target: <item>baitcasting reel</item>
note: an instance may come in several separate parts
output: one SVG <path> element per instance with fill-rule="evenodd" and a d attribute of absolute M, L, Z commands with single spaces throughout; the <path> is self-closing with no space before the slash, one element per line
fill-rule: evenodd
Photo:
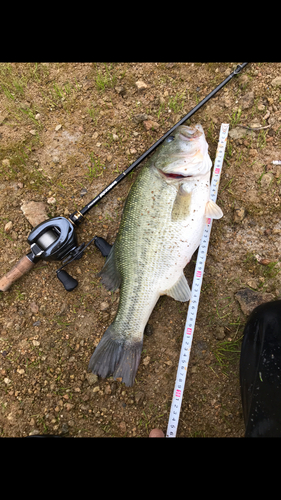
<path fill-rule="evenodd" d="M 47 261 L 53 261 L 60 260 L 63 264 L 56 272 L 58 278 L 62 283 L 67 291 L 72 291 L 78 285 L 78 281 L 69 275 L 63 268 L 69 263 L 82 257 L 85 250 L 93 240 L 95 245 L 101 252 L 103 256 L 107 256 L 111 247 L 103 238 L 95 236 L 86 246 L 83 242 L 79 247 L 73 222 L 63 217 L 55 217 L 55 218 L 42 222 L 32 230 L 27 240 L 30 245 L 31 252 L 26 256 L 32 263 L 36 263 L 39 259 Z"/>

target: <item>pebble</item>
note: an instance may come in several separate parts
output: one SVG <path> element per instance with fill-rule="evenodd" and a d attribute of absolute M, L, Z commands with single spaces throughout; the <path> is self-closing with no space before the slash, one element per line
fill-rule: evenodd
<path fill-rule="evenodd" d="M 119 138 L 117 134 L 113 133 L 112 136 L 114 141 L 117 141 Z"/>
<path fill-rule="evenodd" d="M 38 346 L 36 347 L 40 346 L 40 342 L 36 340 L 33 340 L 32 342 L 34 346 Z"/>
<path fill-rule="evenodd" d="M 35 119 L 38 120 L 39 120 L 39 119 L 41 115 L 38 113 L 35 115 Z"/>
<path fill-rule="evenodd" d="M 249 92 L 243 96 L 241 100 L 241 106 L 243 110 L 252 107 L 254 103 L 254 92 Z"/>
<path fill-rule="evenodd" d="M 100 309 L 101 311 L 106 310 L 109 306 L 110 304 L 107 302 L 102 302 L 100 305 Z"/>
<path fill-rule="evenodd" d="M 17 369 L 17 373 L 22 374 L 26 373 L 25 372 L 25 370 L 23 369 Z"/>
<path fill-rule="evenodd" d="M 264 189 L 268 189 L 274 177 L 275 176 L 271 173 L 267 173 L 265 174 L 264 174 L 261 180 L 261 187 Z"/>
<path fill-rule="evenodd" d="M 30 304 L 30 310 L 34 313 L 36 314 L 36 312 L 37 314 L 39 309 L 36 303 L 32 302 Z"/>
<path fill-rule="evenodd" d="M 48 216 L 46 212 L 46 207 L 45 203 L 41 202 L 36 202 L 33 201 L 29 202 L 24 202 L 21 207 L 21 209 L 24 215 L 29 222 L 34 227 L 41 223 L 42 222 L 47 220 Z"/>
<path fill-rule="evenodd" d="M 56 203 L 56 199 L 53 197 L 51 197 L 47 199 L 47 203 L 50 204 L 55 204 Z"/>
<path fill-rule="evenodd" d="M 234 222 L 240 222 L 245 218 L 246 212 L 245 208 L 243 207 L 235 209 L 234 218 Z"/>
<path fill-rule="evenodd" d="M 225 338 L 225 334 L 224 329 L 223 327 L 217 327 L 214 333 L 215 338 L 218 340 L 223 340 Z"/>
<path fill-rule="evenodd" d="M 80 193 L 80 195 L 81 197 L 85 195 L 87 193 L 87 189 L 85 188 L 83 188 Z"/>
<path fill-rule="evenodd" d="M 281 76 L 279 76 L 277 77 L 271 81 L 271 85 L 274 86 L 280 86 L 281 84 Z"/>
<path fill-rule="evenodd" d="M 2 161 L 2 165 L 5 167 L 10 167 L 10 163 L 9 159 L 3 159 Z"/>
<path fill-rule="evenodd" d="M 266 293 L 262 294 L 263 293 L 256 292 L 250 289 L 246 288 L 247 289 L 242 289 L 237 292 L 235 296 L 239 303 L 243 313 L 247 316 L 252 312 L 254 308 L 261 304 L 269 301 L 274 300 L 274 296 L 270 293 Z"/>
<path fill-rule="evenodd" d="M 151 358 L 148 356 L 144 358 L 143 363 L 146 367 L 149 363 Z"/>
<path fill-rule="evenodd" d="M 112 155 L 108 155 L 106 159 L 107 159 L 108 162 L 111 162 L 112 160 Z"/>
<path fill-rule="evenodd" d="M 145 90 L 147 87 L 147 83 L 146 85 L 143 81 L 139 80 L 135 83 L 135 84 L 137 88 L 137 89 L 139 92 Z"/>
<path fill-rule="evenodd" d="M 62 125 L 60 124 L 55 127 L 55 131 L 57 131 L 61 129 L 62 127 Z"/>
<path fill-rule="evenodd" d="M 235 140 L 243 138 L 246 134 L 246 130 L 240 127 L 237 127 L 230 130 L 229 133 L 230 138 L 234 139 Z"/>
<path fill-rule="evenodd" d="M 5 379 L 4 377 L 4 383 L 7 385 L 11 383 L 11 380 L 10 379 L 6 377 Z"/>
<path fill-rule="evenodd" d="M 59 158 L 56 156 L 53 157 L 53 161 L 55 164 L 59 163 Z"/>
<path fill-rule="evenodd" d="M 141 114 L 134 115 L 132 118 L 132 120 L 136 123 L 141 123 L 146 120 L 148 119 L 148 115 L 144 113 L 139 113 Z"/>
<path fill-rule="evenodd" d="M 30 130 L 29 132 L 31 133 L 29 134 L 36 135 L 36 130 Z"/>
<path fill-rule="evenodd" d="M 153 129 L 157 129 L 159 128 L 159 124 L 156 122 L 149 120 L 145 121 L 143 121 L 144 128 L 148 131 L 148 130 Z"/>
<path fill-rule="evenodd" d="M 99 135 L 98 132 L 96 132 L 92 135 L 92 139 L 97 139 L 98 135 Z"/>
<path fill-rule="evenodd" d="M 5 230 L 6 233 L 9 233 L 11 230 L 13 225 L 11 221 L 9 221 L 5 226 L 4 230 Z"/>

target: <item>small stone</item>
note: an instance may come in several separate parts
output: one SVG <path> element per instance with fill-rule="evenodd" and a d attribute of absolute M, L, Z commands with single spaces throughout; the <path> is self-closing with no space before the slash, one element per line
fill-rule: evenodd
<path fill-rule="evenodd" d="M 112 160 L 112 155 L 108 155 L 106 159 L 107 159 L 108 162 L 111 162 Z"/>
<path fill-rule="evenodd" d="M 143 122 L 144 127 L 147 131 L 151 129 L 155 130 L 153 129 L 157 129 L 159 128 L 159 124 L 156 122 L 150 121 L 152 120 L 146 120 L 148 121 L 143 121 Z"/>
<path fill-rule="evenodd" d="M 235 295 L 235 296 L 239 303 L 243 313 L 246 315 L 248 315 L 252 312 L 254 308 L 263 303 L 268 302 L 274 300 L 274 296 L 270 293 L 266 293 L 262 294 L 254 291 L 250 289 L 246 288 L 239 291 Z"/>
<path fill-rule="evenodd" d="M 254 92 L 249 92 L 242 97 L 241 102 L 241 106 L 243 110 L 252 107 L 254 103 Z"/>
<path fill-rule="evenodd" d="M 98 132 L 94 132 L 94 134 L 92 136 L 93 139 L 97 139 L 98 135 L 99 135 Z"/>
<path fill-rule="evenodd" d="M 125 95 L 126 91 L 124 87 L 122 86 L 116 86 L 115 89 L 116 92 L 122 96 Z"/>
<path fill-rule="evenodd" d="M 12 382 L 11 381 L 10 379 L 6 377 L 5 379 L 4 377 L 4 382 L 7 386 L 8 385 Z"/>
<path fill-rule="evenodd" d="M 136 123 L 141 123 L 146 120 L 148 119 L 148 115 L 144 113 L 139 113 L 141 114 L 134 115 L 132 118 L 132 120 Z"/>
<path fill-rule="evenodd" d="M 246 212 L 245 208 L 243 207 L 235 209 L 234 218 L 234 222 L 240 222 L 245 218 Z"/>
<path fill-rule="evenodd" d="M 53 197 L 51 197 L 47 199 L 47 203 L 50 204 L 55 204 L 56 203 L 56 199 Z"/>
<path fill-rule="evenodd" d="M 55 164 L 59 163 L 60 159 L 59 161 L 59 158 L 56 156 L 53 157 L 53 161 Z"/>
<path fill-rule="evenodd" d="M 35 119 L 38 120 L 39 120 L 39 119 L 41 115 L 38 113 L 35 115 Z"/>
<path fill-rule="evenodd" d="M 224 73 L 224 74 L 226 77 L 230 75 L 232 71 L 231 70 L 230 68 L 227 68 Z"/>
<path fill-rule="evenodd" d="M 3 159 L 2 161 L 2 165 L 5 167 L 10 167 L 10 163 L 9 159 Z"/>
<path fill-rule="evenodd" d="M 23 213 L 32 226 L 34 227 L 41 223 L 42 222 L 47 220 L 48 216 L 46 212 L 46 205 L 42 202 L 36 202 L 33 201 L 29 202 L 24 202 L 22 206 L 21 205 L 21 209 Z"/>
<path fill-rule="evenodd" d="M 17 369 L 17 373 L 22 374 L 26 373 L 25 372 L 25 370 L 23 369 Z"/>
<path fill-rule="evenodd" d="M 261 187 L 264 189 L 268 189 L 273 179 L 274 179 L 274 175 L 271 173 L 268 173 L 264 174 L 261 180 Z"/>
<path fill-rule="evenodd" d="M 137 88 L 137 89 L 139 92 L 145 90 L 147 88 L 147 84 L 144 83 L 144 82 L 140 80 L 135 83 L 135 84 Z"/>
<path fill-rule="evenodd" d="M 105 394 L 111 394 L 112 390 L 111 392 L 111 389 L 109 385 L 105 387 Z"/>
<path fill-rule="evenodd" d="M 261 111 L 265 110 L 265 105 L 261 104 L 258 105 L 258 110 Z"/>
<path fill-rule="evenodd" d="M 9 221 L 5 226 L 4 230 L 5 230 L 6 233 L 9 233 L 11 230 L 13 225 L 11 221 Z"/>
<path fill-rule="evenodd" d="M 144 330 L 144 335 L 149 336 L 151 336 L 153 333 L 153 329 L 152 327 L 148 322 Z"/>
<path fill-rule="evenodd" d="M 33 323 L 33 326 L 40 326 L 41 324 L 41 322 L 39 321 L 37 321 Z"/>
<path fill-rule="evenodd" d="M 279 76 L 277 77 L 271 81 L 271 85 L 274 86 L 280 86 L 281 84 L 281 76 Z"/>
<path fill-rule="evenodd" d="M 36 303 L 32 302 L 31 301 L 29 308 L 30 306 L 30 310 L 35 314 L 38 313 L 39 308 Z"/>
<path fill-rule="evenodd" d="M 98 386 L 96 386 L 93 390 L 94 394 L 95 392 L 99 392 L 100 391 L 100 387 Z"/>
<path fill-rule="evenodd" d="M 126 431 L 126 423 L 123 421 L 122 421 L 119 426 L 122 433 L 125 433 Z"/>
<path fill-rule="evenodd" d="M 57 131 L 61 129 L 62 127 L 62 125 L 60 124 L 55 127 L 55 131 Z"/>
<path fill-rule="evenodd" d="M 224 329 L 223 327 L 217 327 L 214 333 L 216 339 L 219 340 L 223 340 L 225 338 L 225 334 Z"/>
<path fill-rule="evenodd" d="M 30 130 L 29 132 L 31 133 L 29 134 L 36 135 L 36 130 Z"/>
<path fill-rule="evenodd" d="M 107 302 L 102 302 L 100 305 L 100 310 L 102 310 L 102 311 L 107 309 L 108 308 L 110 304 Z"/>
<path fill-rule="evenodd" d="M 40 342 L 36 340 L 33 340 L 32 342 L 34 346 L 38 347 L 39 345 L 40 347 Z"/>
<path fill-rule="evenodd" d="M 230 138 L 235 139 L 233 140 L 242 139 L 246 134 L 246 130 L 240 127 L 237 127 L 230 130 L 229 133 Z"/>
<path fill-rule="evenodd" d="M 80 193 L 81 198 L 82 197 L 87 193 L 87 189 L 85 188 L 83 188 Z"/>
<path fill-rule="evenodd" d="M 113 133 L 112 136 L 114 141 L 117 141 L 119 138 L 117 134 Z"/>
<path fill-rule="evenodd" d="M 146 367 L 149 363 L 151 358 L 148 356 L 144 358 L 143 363 Z"/>

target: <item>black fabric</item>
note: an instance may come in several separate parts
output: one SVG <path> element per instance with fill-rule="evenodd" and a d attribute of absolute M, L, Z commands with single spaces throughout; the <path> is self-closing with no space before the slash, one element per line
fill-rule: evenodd
<path fill-rule="evenodd" d="M 263 304 L 255 308 L 251 314 L 245 326 L 241 350 L 240 365 L 240 379 L 242 404 L 245 426 L 245 437 L 281 437 L 281 299 Z"/>

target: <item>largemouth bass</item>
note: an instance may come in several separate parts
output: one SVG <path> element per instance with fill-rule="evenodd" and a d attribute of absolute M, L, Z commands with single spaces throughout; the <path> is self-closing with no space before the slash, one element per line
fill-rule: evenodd
<path fill-rule="evenodd" d="M 168 136 L 141 170 L 135 182 L 131 188 L 125 204 L 117 236 L 99 276 L 107 289 L 113 291 L 120 287 L 120 297 L 118 309 L 113 323 L 108 327 L 90 359 L 89 370 L 103 378 L 112 375 L 116 379 L 120 377 L 127 387 L 133 385 L 140 360 L 145 326 L 160 296 L 165 294 L 179 301 L 186 302 L 191 298 L 191 292 L 183 271 L 200 243 L 207 217 L 219 219 L 223 214 L 221 210 L 210 198 L 210 171 L 212 163 L 208 153 L 208 145 L 201 125 L 194 126 L 179 126 L 173 135 Z"/>

